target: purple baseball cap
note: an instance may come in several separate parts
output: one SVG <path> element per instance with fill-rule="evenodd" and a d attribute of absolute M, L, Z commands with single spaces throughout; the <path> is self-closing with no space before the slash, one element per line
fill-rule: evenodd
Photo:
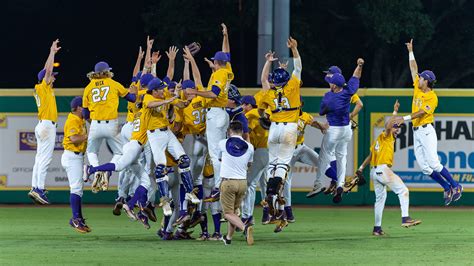
<path fill-rule="evenodd" d="M 229 59 L 226 53 L 221 51 L 219 51 L 215 53 L 214 57 L 211 58 L 211 60 L 215 60 L 227 62 L 229 61 Z"/>
<path fill-rule="evenodd" d="M 44 79 L 46 73 L 46 69 L 42 69 L 38 74 L 38 81 L 42 82 L 41 81 Z M 55 76 L 59 73 L 57 72 L 52 72 L 52 75 Z"/>
<path fill-rule="evenodd" d="M 101 61 L 97 63 L 94 68 L 94 72 L 95 72 L 98 73 L 96 72 L 109 71 L 113 69 L 109 67 L 109 64 L 103 61 Z"/>
<path fill-rule="evenodd" d="M 182 84 L 182 88 L 185 89 L 191 88 L 194 89 L 196 87 L 194 82 L 191 80 L 184 80 Z"/>
<path fill-rule="evenodd" d="M 151 94 L 152 90 L 161 90 L 167 87 L 166 83 L 161 80 L 162 79 L 157 78 L 153 78 L 148 84 L 148 88 L 147 93 Z"/>
<path fill-rule="evenodd" d="M 434 73 L 433 72 L 429 70 L 424 70 L 426 71 L 421 72 L 423 73 L 417 74 L 421 77 L 426 80 L 430 82 L 436 81 L 436 77 Z"/>
<path fill-rule="evenodd" d="M 343 75 L 339 73 L 334 73 L 332 77 L 328 78 L 330 84 L 333 84 L 337 86 L 338 87 L 343 87 L 346 81 Z"/>
<path fill-rule="evenodd" d="M 243 95 L 241 102 L 242 100 L 242 104 L 249 104 L 253 106 L 255 109 L 256 105 L 256 101 L 254 97 L 254 96 L 249 95 L 245 95 L 244 97 Z"/>
<path fill-rule="evenodd" d="M 78 97 L 73 98 L 73 99 L 70 104 L 71 108 L 72 109 L 76 109 L 78 107 L 82 107 L 82 103 L 83 101 L 82 97 L 76 96 Z"/>
<path fill-rule="evenodd" d="M 150 81 L 154 79 L 154 76 L 152 74 L 148 73 L 143 75 L 142 75 L 140 79 L 140 83 L 142 87 L 147 87 L 149 85 Z"/>
<path fill-rule="evenodd" d="M 168 88 L 170 89 L 174 89 L 176 87 L 177 83 L 176 81 L 170 81 L 168 84 Z"/>
<path fill-rule="evenodd" d="M 332 66 L 327 69 L 329 70 L 323 71 L 323 73 L 330 74 L 334 74 L 339 73 L 337 74 L 342 74 L 342 73 L 341 69 L 337 66 Z"/>

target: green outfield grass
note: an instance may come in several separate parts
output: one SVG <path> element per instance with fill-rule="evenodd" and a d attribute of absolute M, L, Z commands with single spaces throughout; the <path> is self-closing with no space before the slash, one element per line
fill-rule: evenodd
<path fill-rule="evenodd" d="M 371 233 L 373 222 L 373 213 L 371 208 L 300 208 L 295 211 L 297 221 L 278 234 L 273 233 L 273 225 L 255 225 L 255 245 L 248 247 L 240 234 L 235 237 L 231 246 L 224 246 L 221 241 L 162 241 L 155 234 L 159 224 L 153 224 L 152 229 L 146 231 L 139 222 L 130 222 L 123 213 L 120 217 L 112 216 L 110 208 L 95 207 L 85 208 L 84 213 L 93 232 L 86 234 L 79 234 L 69 227 L 68 222 L 70 211 L 65 207 L 21 207 L 9 206 L 0 208 L 0 265 L 19 264 L 72 264 L 107 265 L 144 264 L 207 265 L 211 264 L 258 265 L 303 265 L 370 264 L 374 265 L 395 264 L 472 264 L 474 245 L 474 208 L 412 209 L 411 216 L 423 220 L 422 225 L 407 229 L 400 227 L 399 209 L 386 209 L 383 227 L 387 234 L 383 237 L 373 237 Z M 262 209 L 256 209 L 258 220 Z"/>

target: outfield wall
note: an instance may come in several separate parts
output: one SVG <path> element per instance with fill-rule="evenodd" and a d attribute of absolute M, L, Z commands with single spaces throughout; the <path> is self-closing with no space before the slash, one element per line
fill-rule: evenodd
<path fill-rule="evenodd" d="M 0 155 L 0 203 L 29 203 L 26 193 L 30 186 L 31 174 L 35 153 L 34 127 L 36 126 L 36 106 L 31 89 L 0 89 L 0 145 L 2 149 Z M 439 104 L 437 112 L 435 127 L 438 133 L 438 153 L 442 162 L 451 170 L 455 178 L 461 181 L 465 188 L 465 192 L 459 204 L 464 205 L 474 205 L 474 151 L 474 89 L 438 89 Z M 371 142 L 382 129 L 384 123 L 392 113 L 394 100 L 399 99 L 401 115 L 411 110 L 412 93 L 410 89 L 362 89 L 357 93 L 361 96 L 364 106 L 357 119 L 359 127 L 354 133 L 352 142 L 348 150 L 348 160 L 347 175 L 351 175 L 368 153 Z M 413 138 L 411 126 L 407 123 L 396 143 L 395 163 L 393 168 L 404 180 L 410 190 L 411 205 L 442 205 L 442 191 L 431 179 L 421 175 L 413 154 Z M 56 149 L 46 183 L 51 201 L 57 203 L 67 203 L 69 199 L 66 175 L 60 164 L 62 134 L 65 118 L 69 109 L 69 102 L 74 96 L 82 95 L 82 89 L 56 89 L 57 104 L 60 115 Z M 293 204 L 332 204 L 330 197 L 320 196 L 308 201 L 304 196 L 312 185 L 316 168 L 296 164 L 293 182 Z M 360 188 L 345 197 L 343 203 L 347 205 L 373 205 L 374 197 L 371 184 Z M 317 116 L 321 99 L 326 90 L 322 89 L 304 88 L 302 93 L 305 104 L 304 110 Z M 115 196 L 115 191 L 93 194 L 87 185 L 84 200 L 89 203 L 111 203 Z M 305 144 L 319 151 L 322 134 L 317 130 L 308 127 L 305 134 Z M 393 205 L 398 203 L 398 198 L 390 192 L 386 204 Z M 101 162 L 110 159 L 110 154 L 104 146 L 101 152 Z M 258 89 L 241 89 L 242 94 L 254 94 Z M 120 112 L 126 112 L 126 102 L 120 101 Z M 118 174 L 114 174 L 112 180 L 112 190 L 116 184 Z M 368 167 L 364 173 L 368 179 L 369 173 Z"/>

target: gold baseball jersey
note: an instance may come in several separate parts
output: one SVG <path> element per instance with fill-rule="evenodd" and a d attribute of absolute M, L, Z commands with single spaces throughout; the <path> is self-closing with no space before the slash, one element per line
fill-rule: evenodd
<path fill-rule="evenodd" d="M 143 101 L 143 109 L 145 114 L 148 118 L 147 130 L 152 130 L 164 128 L 170 125 L 168 114 L 171 105 L 176 103 L 180 100 L 176 99 L 170 103 L 166 104 L 153 108 L 147 108 L 148 103 L 157 101 L 157 102 L 166 100 L 157 98 L 156 98 L 149 94 L 146 94 Z"/>
<path fill-rule="evenodd" d="M 234 78 L 234 75 L 232 71 L 231 64 L 226 62 L 226 67 L 219 69 L 212 74 L 209 81 L 207 88 L 208 92 L 212 90 L 212 86 L 215 86 L 219 87 L 220 91 L 217 98 L 212 98 L 214 99 L 208 98 L 207 101 L 207 107 L 226 107 L 228 100 L 228 90 L 230 83 Z"/>
<path fill-rule="evenodd" d="M 270 118 L 271 122 L 283 122 L 296 123 L 299 118 L 299 110 L 301 105 L 300 96 L 300 87 L 301 83 L 299 79 L 293 74 L 291 78 L 288 82 L 282 89 L 274 88 L 266 90 L 262 101 L 264 110 L 268 107 L 271 109 L 272 114 Z"/>
<path fill-rule="evenodd" d="M 370 148 L 370 151 L 372 155 L 371 158 L 370 165 L 373 167 L 384 164 L 391 165 L 393 164 L 394 149 L 395 137 L 391 134 L 386 135 L 384 130 L 377 138 Z"/>
<path fill-rule="evenodd" d="M 103 79 L 92 79 L 86 87 L 84 91 L 83 100 L 83 107 L 89 109 L 90 113 L 90 118 L 93 120 L 113 120 L 118 118 L 118 111 L 119 97 L 124 97 L 130 92 L 119 83 L 110 78 L 105 78 Z"/>
<path fill-rule="evenodd" d="M 268 146 L 268 131 L 261 127 L 259 120 L 260 116 L 258 110 L 259 109 L 254 108 L 245 114 L 246 117 L 248 121 L 248 126 L 250 130 L 249 136 L 250 140 L 250 142 L 254 147 L 255 149 L 260 148 L 267 148 Z"/>
<path fill-rule="evenodd" d="M 87 140 L 79 144 L 74 144 L 70 139 L 71 136 L 78 135 L 86 135 L 87 131 L 86 132 L 85 120 L 76 115 L 70 112 L 64 126 L 64 132 L 63 145 L 64 149 L 69 151 L 76 152 L 80 152 L 84 153 L 86 150 Z"/>
<path fill-rule="evenodd" d="M 199 134 L 204 134 L 206 127 L 205 119 L 206 111 L 206 99 L 200 96 L 195 96 L 197 97 L 193 98 L 189 105 L 183 109 L 183 134 L 185 135 L 190 134 L 194 135 Z"/>
<path fill-rule="evenodd" d="M 314 118 L 313 117 L 313 116 L 306 112 L 302 112 L 302 113 L 299 118 L 298 123 L 297 142 L 296 144 L 298 145 L 303 143 L 304 141 L 304 136 L 306 125 L 308 125 L 312 124 Z"/>
<path fill-rule="evenodd" d="M 129 102 L 127 102 L 127 114 L 126 121 L 129 122 L 133 122 L 135 117 L 135 113 L 139 111 L 141 109 L 137 107 L 137 104 L 141 103 L 143 101 L 143 97 L 146 93 L 146 89 L 143 89 L 138 91 L 136 101 L 135 103 Z M 131 85 L 134 85 L 138 87 L 140 87 L 139 82 L 139 81 L 136 83 Z"/>
<path fill-rule="evenodd" d="M 135 113 L 132 127 L 132 131 L 131 140 L 135 140 L 139 142 L 142 146 L 143 145 L 147 142 L 147 133 L 148 123 L 149 117 L 147 117 L 144 111 L 145 107 L 144 107 Z"/>
<path fill-rule="evenodd" d="M 436 93 L 432 90 L 426 93 L 422 91 L 419 87 L 419 79 L 418 75 L 415 79 L 413 86 L 414 86 L 414 92 L 412 104 L 412 113 L 419 112 L 417 111 L 422 110 L 426 113 L 421 116 L 421 117 L 413 119 L 412 122 L 414 127 L 417 127 L 434 122 L 434 112 L 437 107 L 438 103 L 438 99 Z"/>
<path fill-rule="evenodd" d="M 356 104 L 360 99 L 360 97 L 356 94 L 354 94 L 351 98 L 350 102 L 353 104 Z"/>
<path fill-rule="evenodd" d="M 56 101 L 52 84 L 47 84 L 44 78 L 41 83 L 35 85 L 34 94 L 34 98 L 35 98 L 38 110 L 38 120 L 49 120 L 55 122 L 57 122 L 58 117 Z"/>

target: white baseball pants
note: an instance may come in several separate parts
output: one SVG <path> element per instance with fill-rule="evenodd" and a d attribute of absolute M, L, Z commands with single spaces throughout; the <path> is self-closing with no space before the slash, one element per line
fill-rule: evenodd
<path fill-rule="evenodd" d="M 274 169 L 271 165 L 274 164 L 282 164 L 289 165 L 295 149 L 297 137 L 297 123 L 282 123 L 272 122 L 269 131 L 268 143 L 269 157 L 269 164 L 270 164 L 267 175 L 268 179 L 273 176 L 277 176 L 285 178 L 288 172 L 283 168 L 278 168 Z"/>
<path fill-rule="evenodd" d="M 92 120 L 88 137 L 87 150 L 87 155 L 89 162 L 92 166 L 99 166 L 98 152 L 104 138 L 112 151 L 114 155 L 112 159 L 113 163 L 117 161 L 122 154 L 122 144 L 121 137 L 118 131 L 118 121 L 116 118 L 115 120 L 103 121 Z"/>
<path fill-rule="evenodd" d="M 218 145 L 220 141 L 226 138 L 226 134 L 229 124 L 229 117 L 226 111 L 223 108 L 213 107 L 207 111 L 206 116 L 206 137 L 208 144 L 208 151 L 213 165 L 215 181 L 214 187 L 219 188 L 221 182 L 220 171 L 221 163 L 219 160 L 219 147 Z"/>
<path fill-rule="evenodd" d="M 64 151 L 61 158 L 61 164 L 66 172 L 68 178 L 70 189 L 70 194 L 75 194 L 82 197 L 83 191 L 84 182 L 82 178 L 83 174 L 84 158 L 84 154 L 77 154 L 71 151 L 65 150 Z"/>
<path fill-rule="evenodd" d="M 418 130 L 414 130 L 413 134 L 414 136 L 414 151 L 417 163 L 422 170 L 423 174 L 427 175 L 431 175 L 433 171 L 440 172 L 442 171 L 443 167 L 440 162 L 437 152 L 437 137 L 436 132 L 432 125 L 428 124 L 425 128 L 421 127 L 418 127 Z"/>
<path fill-rule="evenodd" d="M 167 161 L 166 155 L 165 151 L 167 150 L 175 159 L 179 159 L 183 155 L 185 155 L 185 152 L 181 144 L 174 134 L 168 129 L 166 131 L 154 130 L 154 132 L 148 131 L 148 140 L 150 144 L 152 152 L 155 165 L 166 165 Z"/>
<path fill-rule="evenodd" d="M 394 173 L 387 165 L 383 164 L 378 166 L 371 169 L 370 174 L 372 180 L 374 184 L 375 196 L 376 198 L 374 207 L 375 217 L 375 226 L 381 226 L 382 222 L 382 217 L 386 199 L 387 195 L 386 189 L 387 185 L 394 193 L 398 195 L 400 203 L 401 211 L 401 216 L 405 217 L 409 216 L 409 193 L 408 189 L 399 176 Z"/>
<path fill-rule="evenodd" d="M 38 122 L 35 128 L 35 134 L 37 145 L 37 150 L 34 164 L 32 172 L 32 186 L 40 189 L 44 189 L 47 175 L 47 171 L 50 164 L 52 160 L 55 143 L 56 135 L 56 125 L 58 124 L 53 124 L 53 122 L 48 120 L 42 120 Z"/>

